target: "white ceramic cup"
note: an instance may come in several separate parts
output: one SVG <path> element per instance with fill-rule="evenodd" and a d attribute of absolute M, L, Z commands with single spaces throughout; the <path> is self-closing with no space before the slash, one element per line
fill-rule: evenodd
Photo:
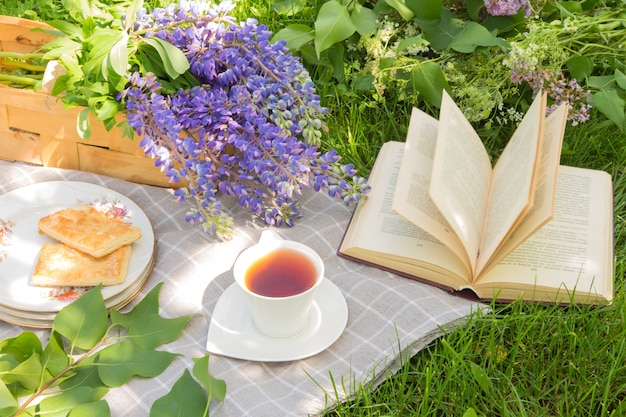
<path fill-rule="evenodd" d="M 264 231 L 258 243 L 241 252 L 235 262 L 233 269 L 234 276 L 241 289 L 245 292 L 253 321 L 255 326 L 260 333 L 271 338 L 289 338 L 297 335 L 305 329 L 309 323 L 311 306 L 314 300 L 314 294 L 324 278 L 324 264 L 319 255 L 312 249 L 301 243 L 283 239 L 274 231 Z M 316 272 L 315 280 L 312 286 L 303 292 L 291 296 L 276 297 L 260 295 L 250 290 L 245 282 L 246 272 L 255 262 L 273 252 L 282 249 L 295 251 L 304 256 L 314 265 Z"/>

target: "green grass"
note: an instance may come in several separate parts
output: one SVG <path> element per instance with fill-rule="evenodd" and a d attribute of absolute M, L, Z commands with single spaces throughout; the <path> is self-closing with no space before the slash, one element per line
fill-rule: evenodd
<path fill-rule="evenodd" d="M 442 337 L 411 358 L 405 358 L 403 367 L 376 388 L 363 385 L 348 394 L 352 399 L 325 413 L 326 417 L 371 416 L 597 416 L 626 416 L 626 296 L 623 282 L 626 269 L 625 229 L 626 205 L 626 179 L 622 176 L 626 162 L 626 136 L 595 113 L 589 122 L 565 130 L 562 164 L 606 170 L 614 179 L 615 265 L 616 298 L 612 306 L 596 308 L 572 306 L 564 307 L 515 303 L 504 305 L 493 304 L 491 312 L 470 317 L 466 325 Z M 367 174 L 382 143 L 389 140 L 404 140 L 412 102 L 389 100 L 375 103 L 366 96 L 327 82 L 317 82 L 323 104 L 331 110 L 327 122 L 329 129 L 323 147 L 337 149 L 347 162 L 353 162 L 363 175 Z M 284 23 L 269 8 L 269 1 L 239 0 L 238 14 L 249 13 L 276 30 Z M 0 5 L 0 13 L 20 14 L 36 3 L 44 5 L 36 9 L 36 16 L 58 17 L 58 0 L 45 2 L 5 0 Z M 478 130 L 494 158 L 500 152 L 511 132 L 504 129 Z M 152 0 L 151 4 L 162 5 L 162 0 Z M 314 5 L 309 18 L 314 19 Z"/>
<path fill-rule="evenodd" d="M 328 416 L 461 416 L 471 409 L 478 415 L 499 416 L 620 416 L 626 412 L 625 393 L 626 334 L 624 327 L 624 294 L 620 292 L 617 302 L 612 306 L 599 309 L 568 307 L 525 306 L 519 303 L 504 307 L 495 306 L 492 313 L 473 317 L 469 324 L 440 339 L 406 362 L 405 366 L 376 390 L 361 389 L 353 402 L 342 404 Z"/>
<path fill-rule="evenodd" d="M 451 332 L 404 362 L 404 366 L 375 389 L 364 385 L 349 394 L 354 397 L 352 401 L 342 403 L 326 413 L 326 417 L 379 416 L 472 416 L 626 416 L 626 297 L 623 283 L 626 269 L 625 232 L 626 179 L 622 176 L 626 161 L 625 135 L 596 118 L 586 124 L 566 129 L 562 164 L 605 170 L 611 174 L 614 182 L 615 256 L 616 297 L 612 305 L 598 308 L 574 306 L 565 307 L 516 303 L 505 305 L 492 304 L 491 312 L 470 317 L 467 325 Z"/>

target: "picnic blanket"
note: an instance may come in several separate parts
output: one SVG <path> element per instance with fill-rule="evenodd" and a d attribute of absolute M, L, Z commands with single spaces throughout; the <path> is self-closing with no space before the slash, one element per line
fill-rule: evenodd
<path fill-rule="evenodd" d="M 317 251 L 325 262 L 326 277 L 343 293 L 348 309 L 347 325 L 337 340 L 325 350 L 308 358 L 276 362 L 262 362 L 231 358 L 226 355 L 212 354 L 209 363 L 210 374 L 227 382 L 226 401 L 211 403 L 210 415 L 215 417 L 240 416 L 300 416 L 315 415 L 352 395 L 360 384 L 379 384 L 411 356 L 450 329 L 461 324 L 474 311 L 485 307 L 481 304 L 451 295 L 437 288 L 341 258 L 336 252 L 353 210 L 322 193 L 307 191 L 303 196 L 302 216 L 293 227 L 276 229 L 284 238 L 302 242 Z M 156 236 L 156 261 L 152 274 L 138 297 L 123 309 L 128 310 L 158 283 L 163 282 L 160 297 L 162 315 L 168 317 L 191 315 L 191 320 L 179 339 L 160 348 L 181 354 L 159 377 L 149 379 L 135 378 L 122 387 L 113 389 L 106 396 L 113 416 L 148 416 L 152 402 L 167 394 L 176 380 L 193 365 L 192 359 L 206 355 L 207 334 L 216 303 L 234 281 L 231 268 L 239 252 L 257 242 L 266 226 L 234 201 L 224 200 L 235 220 L 233 238 L 227 241 L 205 235 L 200 227 L 184 222 L 189 203 L 176 202 L 171 190 L 78 171 L 39 167 L 17 162 L 0 161 L 0 194 L 34 183 L 63 180 L 93 183 L 110 188 L 129 197 L 142 208 L 151 222 Z M 0 321 L 0 339 L 11 337 L 30 329 Z M 38 329 L 34 332 L 45 342 L 50 330 Z"/>

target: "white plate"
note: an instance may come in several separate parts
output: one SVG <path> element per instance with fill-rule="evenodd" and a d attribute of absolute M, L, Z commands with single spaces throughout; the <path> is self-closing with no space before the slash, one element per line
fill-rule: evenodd
<path fill-rule="evenodd" d="M 344 331 L 348 317 L 348 307 L 343 295 L 337 286 L 326 278 L 317 290 L 312 307 L 309 326 L 299 334 L 291 338 L 281 339 L 270 338 L 258 332 L 253 323 L 241 288 L 235 283 L 228 287 L 217 302 L 212 315 L 207 338 L 207 352 L 239 359 L 266 362 L 277 362 L 297 360 L 312 356 L 326 349 L 334 343 Z"/>
<path fill-rule="evenodd" d="M 133 243 L 133 250 L 126 279 L 123 284 L 104 287 L 102 292 L 105 300 L 117 296 L 126 291 L 144 277 L 154 259 L 155 243 L 154 233 L 150 221 L 142 210 L 132 200 L 117 192 L 95 184 L 67 181 L 53 181 L 34 184 L 0 195 L 0 232 L 0 270 L 0 303 L 9 309 L 22 310 L 33 312 L 57 312 L 68 303 L 49 296 L 50 289 L 31 285 L 30 278 L 39 252 L 43 244 L 54 240 L 38 233 L 37 223 L 40 218 L 55 211 L 84 203 L 93 204 L 99 202 L 113 203 L 117 202 L 127 210 L 126 221 L 140 228 L 143 237 Z"/>

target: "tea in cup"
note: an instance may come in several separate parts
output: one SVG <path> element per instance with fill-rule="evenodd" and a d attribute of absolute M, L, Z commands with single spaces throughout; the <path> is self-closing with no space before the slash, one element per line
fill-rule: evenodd
<path fill-rule="evenodd" d="M 234 264 L 233 272 L 236 281 L 245 293 L 255 327 L 263 335 L 274 338 L 287 338 L 297 335 L 307 327 L 315 292 L 324 278 L 324 263 L 316 252 L 307 246 L 298 242 L 283 239 L 272 231 L 264 231 L 259 242 L 241 253 Z"/>

